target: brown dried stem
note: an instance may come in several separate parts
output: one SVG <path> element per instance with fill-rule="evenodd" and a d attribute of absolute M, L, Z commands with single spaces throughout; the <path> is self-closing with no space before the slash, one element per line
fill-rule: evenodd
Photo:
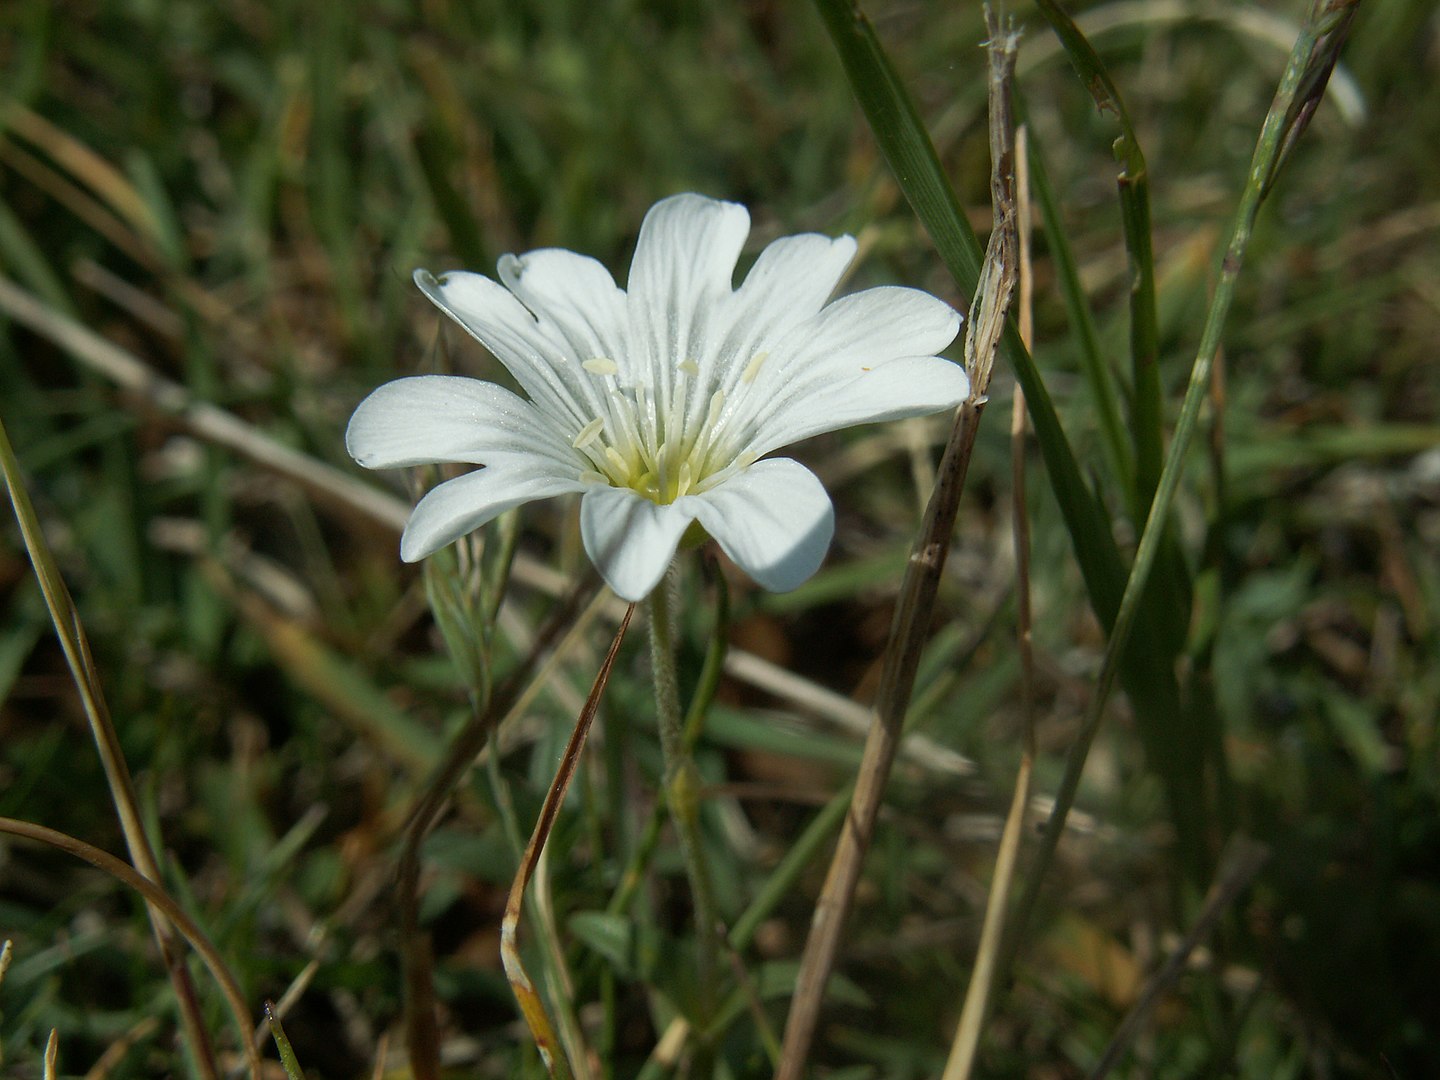
<path fill-rule="evenodd" d="M 524 969 L 518 946 L 518 928 L 525 892 L 567 792 L 598 706 L 636 606 L 632 603 L 627 608 L 565 749 L 559 768 L 548 792 L 510 891 L 501 925 L 501 957 L 508 978 L 547 1070 L 552 1077 L 569 1078 L 571 1070 L 542 1000 Z"/>
<path fill-rule="evenodd" d="M 937 593 L 993 367 L 1017 273 L 1012 154 L 1008 138 L 998 143 L 992 166 L 995 222 L 972 308 L 964 347 L 965 363 L 971 379 L 971 395 L 959 408 L 918 538 L 907 565 L 888 642 L 875 707 L 874 721 L 868 735 L 850 809 L 811 921 L 775 1080 L 800 1080 L 817 1025 L 825 987 L 830 974 L 900 740 L 918 665 L 929 631 Z M 1009 113 L 1008 98 L 999 106 Z"/>
<path fill-rule="evenodd" d="M 480 709 L 454 738 L 445 757 L 408 816 L 397 871 L 397 896 L 406 1000 L 406 1039 L 412 1073 L 419 1080 L 439 1080 L 439 1038 L 433 983 L 433 965 L 428 937 L 419 924 L 420 849 L 443 810 L 454 788 L 477 757 L 499 721 L 510 711 L 531 681 L 547 652 L 554 646 L 598 588 L 599 578 L 593 573 L 578 581 L 542 628 L 524 662 L 499 685 L 484 708 Z"/>
<path fill-rule="evenodd" d="M 1030 634 L 1032 624 L 1029 581 L 1030 550 L 1025 481 L 1026 410 L 1023 389 L 1016 387 L 1011 420 L 1012 466 L 1012 513 L 1016 562 L 1017 642 L 1021 671 L 1022 750 L 1013 796 L 1003 829 L 975 961 L 957 1029 L 942 1080 L 968 1080 L 974 1065 L 984 1024 L 994 992 L 1004 925 L 1030 798 L 1035 752 L 1033 704 L 1034 668 Z M 1031 343 L 1031 282 L 1029 254 L 1029 211 L 1024 129 L 1014 139 L 1016 174 L 1012 195 L 1017 208 L 1019 271 L 1019 320 L 1021 337 L 1028 349 Z M 991 142 L 1010 138 L 1008 111 L 997 117 L 996 98 L 1007 100 L 1014 65 L 1015 37 L 1005 33 L 987 6 L 992 76 Z M 993 152 L 997 160 L 1005 155 L 999 148 Z"/>

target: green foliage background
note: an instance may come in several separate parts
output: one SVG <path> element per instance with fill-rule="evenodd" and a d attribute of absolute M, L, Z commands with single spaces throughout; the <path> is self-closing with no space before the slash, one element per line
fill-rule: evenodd
<path fill-rule="evenodd" d="M 758 246 L 788 231 L 856 232 L 866 255 L 851 285 L 901 281 L 963 304 L 878 154 L 819 19 L 806 5 L 619 2 L 301 4 L 18 0 L 0 11 L 0 275 L 281 443 L 347 470 L 341 435 L 351 407 L 382 379 L 437 367 L 493 375 L 479 350 L 445 341 L 409 277 L 413 267 L 490 269 L 499 253 L 560 244 L 623 268 L 643 211 L 664 194 L 693 189 L 750 205 Z M 1368 0 L 1341 63 L 1365 110 L 1349 116 L 1327 99 L 1263 214 L 1225 340 L 1224 486 L 1198 449 L 1176 530 L 1200 596 L 1184 665 L 1199 665 L 1226 751 L 1212 834 L 1241 830 L 1271 845 L 1274 857 L 1196 969 L 1179 982 L 1124 1069 L 1131 1076 L 1425 1076 L 1440 1067 L 1440 804 L 1440 426 L 1440 246 L 1439 21 L 1428 3 Z M 180 898 L 223 949 L 256 1004 L 318 964 L 286 1027 L 310 1076 L 365 1075 L 400 1006 L 389 883 L 400 819 L 466 699 L 391 532 L 212 444 L 0 313 L 0 410 L 96 651 L 124 746 Z M 1020 739 L 1006 422 L 1013 379 L 1001 370 L 979 447 L 910 723 L 979 766 L 964 780 L 916 757 L 902 758 L 817 1053 L 825 1076 L 935 1075 L 957 1017 Z M 1121 703 L 1093 755 L 1080 802 L 1088 826 L 1069 837 L 981 1060 L 987 1076 L 1082 1076 L 1183 924 L 1169 810 Z M 1092 12 L 1120 25 L 1093 36 L 1128 104 L 1151 171 L 1164 399 L 1177 407 L 1231 212 L 1286 49 L 1266 35 L 1302 14 L 1297 4 L 1215 6 L 1179 22 L 1117 3 Z M 17 956 L 0 990 L 6 1074 L 37 1077 L 45 1036 L 59 1029 L 63 1072 L 81 1073 L 116 1041 L 133 1040 L 109 1076 L 181 1074 L 171 997 L 135 897 L 61 855 L 18 844 L 0 849 L 0 929 Z M 557 842 L 552 889 L 582 1002 L 600 1002 L 597 1043 L 616 1077 L 636 1075 L 684 983 L 683 879 L 666 845 L 631 918 L 601 919 L 647 809 L 658 768 L 641 650 L 631 647 Z M 732 640 L 836 692 L 865 700 L 918 509 L 940 424 L 832 436 L 800 451 L 832 483 L 841 529 L 826 572 L 797 593 L 769 598 L 737 582 Z M 739 680 L 727 681 L 701 744 L 723 912 L 733 922 L 859 757 L 856 738 Z M 0 810 L 120 850 L 119 834 L 49 622 L 12 523 L 0 554 Z M 490 784 L 478 773 L 427 850 L 427 897 L 448 1021 L 465 1075 L 509 1076 L 533 1069 L 496 956 L 495 927 L 515 861 Z M 1126 263 L 1114 183 L 1114 119 L 1098 114 L 1040 19 L 1025 9 L 1020 86 L 1108 356 L 1127 350 Z M 989 222 L 981 12 L 976 4 L 867 6 L 976 225 Z M 1031 477 L 1042 791 L 1053 790 L 1103 644 L 1039 465 Z M 1044 242 L 1037 244 L 1035 355 L 1083 468 L 1097 477 L 1127 551 L 1135 529 L 1110 483 L 1093 401 Z M 604 641 L 567 665 L 501 763 L 520 823 L 530 822 Z M 758 932 L 746 962 L 764 976 L 775 1024 L 824 866 L 823 850 Z M 567 572 L 583 565 L 570 513 L 558 504 L 525 512 L 522 549 Z M 725 1048 L 736 1075 L 766 1075 L 759 1028 L 741 1015 Z M 693 681 L 712 624 L 699 577 L 691 585 L 685 659 Z M 516 585 L 515 614 L 533 627 L 550 600 Z M 500 635 L 496 670 L 521 647 Z"/>

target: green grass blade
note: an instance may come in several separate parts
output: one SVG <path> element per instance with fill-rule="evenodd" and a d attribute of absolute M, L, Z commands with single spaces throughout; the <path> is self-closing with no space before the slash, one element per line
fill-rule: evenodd
<path fill-rule="evenodd" d="M 1121 166 L 1118 182 L 1122 222 L 1130 270 L 1130 292 L 1132 383 L 1131 423 L 1135 449 L 1136 481 L 1133 505 L 1136 518 L 1144 516 L 1157 485 L 1163 451 L 1161 395 L 1157 363 L 1158 331 L 1148 169 L 1125 103 L 1096 50 L 1055 0 L 1038 0 L 1038 7 L 1055 32 L 1087 90 L 1091 93 L 1099 110 L 1116 116 L 1122 130 L 1113 150 Z"/>
<path fill-rule="evenodd" d="M 1126 492 L 1132 517 L 1139 522 L 1147 515 L 1159 478 L 1164 450 L 1162 394 L 1158 366 L 1159 332 L 1148 167 L 1125 102 L 1097 52 L 1056 0 L 1039 0 L 1039 6 L 1099 110 L 1114 115 L 1122 131 L 1113 149 L 1121 168 L 1117 180 L 1123 234 L 1128 258 L 1131 368 L 1130 427 L 1134 452 L 1134 483 Z M 1151 766 L 1164 780 L 1181 850 L 1195 875 L 1208 876 L 1209 869 L 1202 854 L 1199 831 L 1207 815 L 1204 788 L 1196 782 L 1195 760 L 1201 751 L 1201 737 L 1170 701 L 1160 700 L 1158 710 L 1148 708 L 1137 711 L 1137 725 Z M 1156 561 L 1163 571 L 1155 575 L 1139 600 L 1146 613 L 1146 638 L 1155 663 L 1172 665 L 1185 645 L 1191 607 L 1190 572 L 1173 530 L 1164 532 Z"/>
<path fill-rule="evenodd" d="M 983 250 L 957 199 L 912 101 L 863 12 L 850 0 L 815 0 L 842 61 L 850 85 L 897 180 L 964 296 L 973 294 L 978 282 Z M 1032 423 L 1095 610 L 1108 629 L 1117 613 L 1125 575 L 1123 560 L 1111 537 L 1109 519 L 1082 476 L 1041 375 L 1011 322 L 1002 345 L 1025 392 Z"/>
<path fill-rule="evenodd" d="M 812 820 L 757 892 L 750 905 L 731 928 L 727 939 L 729 946 L 742 954 L 751 944 L 757 931 L 794 887 L 805 869 L 839 828 L 851 803 L 853 785 L 847 785 L 836 793 Z"/>
<path fill-rule="evenodd" d="M 913 105 L 864 14 L 846 0 L 817 0 L 857 98 L 894 173 L 962 291 L 973 288 L 972 268 L 979 266 L 979 243 L 960 207 Z M 1143 591 L 1133 641 L 1123 652 L 1120 677 L 1141 721 L 1139 730 L 1150 766 L 1163 780 L 1183 862 L 1204 879 L 1203 837 L 1205 826 L 1203 783 L 1193 766 L 1194 738 L 1176 723 L 1182 712 L 1173 661 L 1183 642 L 1188 609 L 1187 591 L 1166 580 Z M 1042 377 L 1012 324 L 1008 325 L 1002 345 L 1024 390 L 1035 434 L 1095 613 L 1109 633 L 1118 615 L 1126 574 L 1124 560 L 1113 540 L 1110 516 L 1083 479 Z M 1165 563 L 1184 579 L 1184 565 L 1177 551 L 1167 549 Z"/>
<path fill-rule="evenodd" d="M 1103 443 L 1116 477 L 1129 505 L 1134 501 L 1134 456 L 1121 412 L 1120 397 L 1114 375 L 1104 359 L 1093 314 L 1080 278 L 1079 268 L 1065 228 L 1058 198 L 1050 181 L 1041 146 L 1033 139 L 1029 146 L 1029 158 L 1031 190 L 1041 210 L 1042 226 L 1071 330 L 1079 350 L 1081 367 L 1094 401 Z"/>
<path fill-rule="evenodd" d="M 1053 855 L 1078 789 L 1080 776 L 1132 632 L 1144 637 L 1142 599 L 1151 572 L 1164 548 L 1163 538 L 1200 413 L 1209 396 L 1211 373 L 1257 217 L 1278 165 L 1309 117 L 1295 106 L 1306 94 L 1317 98 L 1325 86 L 1312 80 L 1318 66 L 1331 64 L 1344 39 L 1355 1 L 1317 0 L 1294 47 L 1261 130 L 1239 202 L 1211 305 L 1208 309 L 1187 390 L 1114 627 L 1081 732 L 1067 757 L 1066 768 L 1016 920 L 1014 940 L 1018 941 L 1038 896 L 1039 885 Z"/>
<path fill-rule="evenodd" d="M 305 1080 L 305 1075 L 272 1002 L 266 1001 L 265 1006 L 265 1017 L 288 1080 Z"/>

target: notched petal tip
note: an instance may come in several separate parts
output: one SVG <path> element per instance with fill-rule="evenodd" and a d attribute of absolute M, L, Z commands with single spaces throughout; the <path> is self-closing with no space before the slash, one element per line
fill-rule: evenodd
<path fill-rule="evenodd" d="M 749 212 L 742 204 L 712 199 L 695 193 L 682 193 L 659 201 L 647 212 L 640 228 L 627 286 L 631 295 L 659 306 L 662 311 L 671 305 L 686 311 L 732 291 L 734 270 L 750 228 Z"/>

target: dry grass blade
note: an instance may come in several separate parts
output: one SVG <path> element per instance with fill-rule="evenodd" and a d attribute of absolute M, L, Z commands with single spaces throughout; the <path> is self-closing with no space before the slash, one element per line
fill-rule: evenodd
<path fill-rule="evenodd" d="M 547 794 L 508 897 L 501 929 L 501 957 L 508 978 L 550 1076 L 569 1077 L 571 1072 L 542 1000 L 525 971 L 518 948 L 518 927 L 525 892 L 573 777 L 579 757 L 634 611 L 634 604 L 628 607 L 594 682 L 591 691 L 565 749 L 559 768 Z"/>
<path fill-rule="evenodd" d="M 45 844 L 84 860 L 142 895 L 190 944 L 211 971 L 222 991 L 240 1035 L 240 1042 L 253 1080 L 261 1080 L 263 1069 L 260 1057 L 248 1038 L 249 1018 L 243 995 L 216 948 L 202 931 L 163 889 L 111 854 L 66 834 L 28 822 L 0 817 L 0 832 Z"/>
<path fill-rule="evenodd" d="M 1023 744 L 1014 792 L 1001 837 L 975 961 L 943 1080 L 969 1080 L 984 1024 L 993 995 L 1005 918 L 1029 804 L 1035 754 L 1033 706 L 1034 668 L 1030 637 L 1031 619 L 1029 576 L 1030 548 L 1025 479 L 1025 404 L 1023 390 L 1017 386 L 1012 411 L 1012 509 L 1016 562 L 1017 632 L 1021 671 L 1021 706 L 1024 722 Z M 1014 154 L 1015 172 L 1007 187 L 1004 175 L 996 175 L 998 204 L 1014 206 L 1020 290 L 1019 319 L 1021 336 L 1028 348 L 1031 344 L 1031 279 L 1029 269 L 1029 216 L 1024 131 L 1016 133 L 1010 107 L 1017 39 L 1000 26 L 990 7 L 986 11 L 991 66 L 990 125 L 993 161 L 1000 162 Z"/>
<path fill-rule="evenodd" d="M 152 1036 L 159 1028 L 159 1020 L 152 1015 L 145 1017 L 113 1041 L 91 1068 L 85 1073 L 84 1080 L 105 1080 L 137 1043 Z"/>
<path fill-rule="evenodd" d="M 159 230 L 150 208 L 123 172 L 78 139 L 18 102 L 6 102 L 4 121 L 11 129 L 45 152 L 54 161 L 96 194 L 143 236 L 152 240 Z"/>
<path fill-rule="evenodd" d="M 827 983 L 899 744 L 919 662 L 929 630 L 937 592 L 986 397 L 996 350 L 1004 330 L 1017 272 L 1014 201 L 1000 197 L 1000 189 L 1013 190 L 1013 155 L 1003 148 L 992 165 L 996 223 L 981 271 L 965 339 L 964 354 L 972 392 L 956 416 L 918 539 L 907 564 L 886 651 L 875 708 L 849 813 L 813 914 L 787 1022 L 777 1080 L 799 1080 L 808 1057 Z"/>
<path fill-rule="evenodd" d="M 1200 913 L 1191 928 L 1163 965 L 1148 981 L 1113 1037 L 1100 1061 L 1089 1075 L 1089 1080 L 1103 1080 L 1115 1066 L 1162 995 L 1176 982 L 1193 950 L 1207 938 L 1217 922 L 1265 865 L 1270 857 L 1269 847 L 1244 837 L 1237 837 L 1231 841 L 1214 883 L 1208 893 Z"/>
<path fill-rule="evenodd" d="M 53 342 L 117 385 L 144 398 L 158 410 L 174 416 L 198 436 L 294 480 L 319 497 L 362 510 L 370 517 L 402 530 L 410 509 L 397 499 L 267 437 L 226 411 L 196 399 L 185 388 L 160 376 L 134 356 L 79 323 L 51 309 L 4 277 L 0 277 L 0 309 L 29 329 Z"/>
<path fill-rule="evenodd" d="M 43 1070 L 43 1080 L 55 1080 L 58 1076 L 57 1070 L 58 1052 L 58 1029 L 51 1028 L 44 1055 Z"/>
<path fill-rule="evenodd" d="M 79 614 L 56 564 L 22 481 L 19 465 L 4 426 L 0 422 L 0 464 L 24 542 L 86 714 L 133 865 L 154 884 L 163 879 L 141 815 L 128 768 L 113 725 Z M 148 908 L 155 937 L 178 1000 L 185 1035 L 205 1080 L 216 1080 L 218 1074 L 195 989 L 172 929 L 153 905 Z"/>
<path fill-rule="evenodd" d="M 445 757 L 409 814 L 397 870 L 397 896 L 406 1000 L 406 1039 L 412 1073 L 419 1080 L 436 1080 L 439 1075 L 439 1036 L 435 1013 L 432 961 L 428 939 L 419 926 L 420 847 L 441 813 L 453 789 L 481 751 L 500 718 L 506 716 L 533 680 L 543 658 L 573 623 L 588 600 L 593 610 L 609 602 L 608 592 L 592 598 L 600 582 L 593 573 L 576 584 L 539 632 L 525 661 L 499 686 L 488 702 L 454 738 Z"/>

